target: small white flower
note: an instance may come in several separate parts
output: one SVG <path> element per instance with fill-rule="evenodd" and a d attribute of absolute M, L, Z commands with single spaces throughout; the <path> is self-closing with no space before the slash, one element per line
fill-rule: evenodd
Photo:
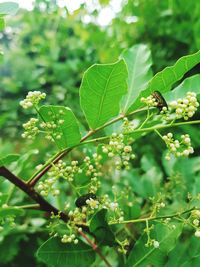
<path fill-rule="evenodd" d="M 196 237 L 200 237 L 200 230 L 196 230 L 195 235 Z"/>
<path fill-rule="evenodd" d="M 158 241 L 154 240 L 153 243 L 154 248 L 159 248 L 159 244 L 160 245 Z"/>

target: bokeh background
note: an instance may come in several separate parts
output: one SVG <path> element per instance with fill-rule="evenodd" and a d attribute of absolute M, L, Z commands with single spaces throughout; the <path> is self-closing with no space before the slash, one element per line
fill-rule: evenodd
<path fill-rule="evenodd" d="M 0 32 L 0 45 L 5 55 L 1 58 L 0 71 L 0 127 L 1 131 L 0 142 L 0 156 L 11 153 L 21 153 L 23 157 L 17 166 L 12 166 L 16 174 L 24 178 L 30 176 L 34 171 L 37 164 L 43 163 L 50 153 L 54 152 L 52 146 L 40 138 L 31 143 L 21 138 L 22 125 L 30 116 L 29 112 L 23 111 L 18 102 L 25 97 L 28 91 L 37 90 L 47 93 L 46 103 L 64 105 L 70 107 L 74 112 L 84 128 L 85 120 L 79 104 L 79 88 L 84 71 L 94 63 L 108 63 L 115 62 L 124 49 L 139 43 L 147 44 L 152 52 L 154 74 L 165 67 L 171 65 L 180 57 L 197 51 L 200 47 L 200 1 L 176 0 L 121 0 L 55 1 L 39 0 L 27 1 L 19 1 L 21 8 L 15 16 L 6 18 L 6 28 Z M 32 224 L 32 232 L 26 232 L 22 235 L 10 236 L 0 244 L 0 265 L 3 267 L 43 266 L 42 263 L 35 262 L 32 251 L 36 251 L 40 238 L 39 224 L 43 221 L 32 222 L 28 219 L 24 221 L 24 225 Z M 137 158 L 134 164 L 135 171 L 134 175 L 138 177 L 141 171 L 146 174 L 153 164 L 155 168 L 149 175 L 161 180 L 163 176 L 169 175 L 169 168 L 163 163 L 162 156 L 164 146 L 157 142 L 157 137 L 153 134 L 144 138 L 136 144 Z M 196 125 L 179 128 L 179 132 L 190 132 L 195 152 L 190 162 L 185 165 L 184 161 L 176 165 L 177 169 L 183 168 L 184 176 L 194 175 L 190 164 L 194 164 L 195 174 L 198 170 L 200 144 L 199 140 L 200 134 Z M 14 192 L 13 204 L 22 202 L 26 199 L 24 195 Z M 200 72 L 200 66 L 198 65 L 187 74 L 188 76 Z M 10 184 L 1 182 L 2 191 L 11 190 Z M 8 246 L 12 240 L 18 245 Z M 40 235 L 48 236 L 43 231 Z M 149 179 L 147 175 L 144 181 Z M 10 251 L 7 253 L 5 247 Z"/>

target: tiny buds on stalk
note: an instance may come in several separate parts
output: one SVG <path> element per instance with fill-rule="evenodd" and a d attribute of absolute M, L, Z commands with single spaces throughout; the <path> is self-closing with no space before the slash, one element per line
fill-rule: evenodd
<path fill-rule="evenodd" d="M 135 158 L 135 156 L 132 152 L 132 148 L 130 145 L 126 145 L 125 143 L 124 136 L 123 134 L 119 134 L 113 133 L 111 137 L 108 145 L 104 145 L 102 148 L 103 153 L 105 153 L 111 158 L 115 157 L 116 158 L 115 163 L 116 168 L 120 170 L 123 167 L 125 167 L 125 169 L 129 169 L 129 162 L 130 160 Z"/>
<path fill-rule="evenodd" d="M 38 119 L 34 118 L 31 118 L 28 122 L 23 124 L 23 128 L 25 129 L 24 133 L 22 135 L 23 138 L 34 139 L 35 137 L 39 132 L 39 130 L 37 126 L 36 126 L 38 122 Z"/>
<path fill-rule="evenodd" d="M 143 97 L 139 100 L 142 100 L 140 101 L 146 104 L 147 106 L 152 107 L 156 107 L 158 104 L 156 98 L 152 95 L 149 96 L 145 98 L 146 97 Z"/>
<path fill-rule="evenodd" d="M 129 118 L 124 117 L 126 118 L 123 118 L 123 124 L 122 129 L 123 127 L 123 133 L 127 133 L 125 134 L 133 132 L 134 128 L 135 128 L 133 122 L 131 122 L 127 119 Z"/>
<path fill-rule="evenodd" d="M 28 94 L 24 100 L 20 101 L 20 105 L 25 109 L 31 108 L 32 107 L 36 105 L 40 102 L 40 100 L 44 99 L 46 96 L 46 94 L 44 93 L 39 92 L 41 91 L 31 91 L 33 92 L 28 92 Z"/>
<path fill-rule="evenodd" d="M 178 119 L 182 118 L 185 120 L 187 120 L 193 116 L 197 110 L 197 109 L 199 106 L 199 104 L 196 97 L 196 93 L 192 92 L 187 92 L 186 96 L 185 98 L 181 98 L 176 101 L 173 101 L 169 103 L 170 108 L 175 111 L 176 117 Z"/>
<path fill-rule="evenodd" d="M 165 158 L 166 160 L 170 160 L 171 159 L 170 154 L 172 154 L 176 156 L 176 157 L 180 157 L 182 156 L 186 157 L 193 153 L 194 151 L 193 147 L 191 145 L 191 140 L 188 134 L 182 135 L 181 136 L 181 141 L 177 140 L 174 140 L 173 135 L 172 133 L 168 133 L 168 134 L 163 136 L 162 138 L 165 142 L 167 146 L 169 151 L 166 155 Z"/>

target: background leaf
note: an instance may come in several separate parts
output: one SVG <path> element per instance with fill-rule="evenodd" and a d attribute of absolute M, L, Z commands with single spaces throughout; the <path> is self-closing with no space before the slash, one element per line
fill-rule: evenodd
<path fill-rule="evenodd" d="M 168 260 L 165 266 L 166 267 L 172 267 L 170 266 L 177 267 L 184 267 L 182 266 L 194 267 L 199 266 L 200 262 L 200 252 L 199 254 L 200 248 L 200 244 L 199 239 L 194 236 L 192 236 L 189 240 L 189 238 L 185 240 L 184 239 L 180 241 L 174 249 L 170 252 L 168 256 Z"/>
<path fill-rule="evenodd" d="M 96 64 L 89 68 L 84 74 L 80 90 L 80 96 L 81 106 L 84 113 L 87 121 L 90 127 L 94 129 L 101 126 L 115 116 L 119 114 L 119 107 L 120 101 L 122 97 L 127 91 L 127 85 L 126 80 L 128 75 L 126 65 L 123 59 L 117 62 L 112 64 Z"/>
<path fill-rule="evenodd" d="M 147 235 L 145 234 L 137 241 L 131 252 L 129 256 L 126 264 L 125 267 L 145 267 L 149 265 L 152 265 L 158 267 L 163 267 L 166 260 L 166 259 L 168 252 L 174 248 L 176 241 L 176 240 L 180 234 L 182 229 L 181 225 L 176 225 L 175 229 L 170 228 L 170 227 L 165 225 L 159 224 L 160 225 L 155 225 L 154 229 L 151 232 L 151 238 L 154 239 L 158 240 L 160 244 L 159 248 L 154 248 L 153 246 L 149 247 L 146 247 L 145 244 L 147 241 Z"/>
<path fill-rule="evenodd" d="M 167 67 L 162 71 L 157 73 L 150 81 L 148 84 L 147 88 L 141 92 L 139 96 L 133 104 L 131 108 L 131 111 L 143 106 L 142 102 L 140 101 L 141 97 L 146 97 L 156 90 L 162 93 L 166 92 L 170 90 L 173 84 L 174 84 L 181 79 L 184 75 L 186 73 L 196 65 L 200 62 L 200 51 L 197 52 L 197 53 L 180 58 L 173 66 Z"/>
<path fill-rule="evenodd" d="M 15 154 L 11 154 L 9 155 L 8 155 L 5 157 L 0 158 L 0 167 L 6 165 L 7 165 L 18 160 L 20 156 L 21 155 Z"/>
<path fill-rule="evenodd" d="M 53 122 L 58 126 L 54 129 L 49 129 L 50 132 L 52 137 L 53 137 L 55 142 L 58 147 L 58 148 L 62 149 L 71 147 L 79 143 L 81 138 L 81 137 L 77 120 L 75 116 L 72 111 L 68 108 L 61 106 L 54 106 L 48 105 L 50 106 L 42 106 L 39 110 L 39 112 L 43 119 L 46 123 L 51 122 Z M 61 136 L 60 140 L 55 137 L 59 135 Z M 59 123 L 60 120 L 63 120 L 63 123 Z"/>
<path fill-rule="evenodd" d="M 75 244 L 63 244 L 59 238 L 50 238 L 44 243 L 40 247 L 37 252 L 37 256 L 49 266 L 56 267 L 88 267 L 94 262 L 95 258 L 95 253 L 90 246 L 87 245 L 80 240 L 78 244 L 74 245 Z"/>
<path fill-rule="evenodd" d="M 132 48 L 128 49 L 123 52 L 122 57 L 125 61 L 127 65 L 128 69 L 128 94 L 125 96 L 123 98 L 121 107 L 123 112 L 127 112 L 127 110 L 131 111 L 132 110 L 131 106 L 134 101 L 138 96 L 140 92 L 146 88 L 147 84 L 147 83 L 152 77 L 151 64 L 152 66 L 151 52 L 147 45 L 141 44 L 132 47 Z"/>
<path fill-rule="evenodd" d="M 191 91 L 196 93 L 197 95 L 197 97 L 200 93 L 200 74 L 198 74 L 193 76 L 192 76 L 184 80 L 181 84 L 176 87 L 171 91 L 164 94 L 164 98 L 166 99 L 166 101 L 178 100 L 176 99 L 181 98 L 185 97 L 187 92 Z"/>
<path fill-rule="evenodd" d="M 107 221 L 106 217 L 107 213 L 107 209 L 102 209 L 99 211 L 93 216 L 89 227 L 91 232 L 94 234 L 97 240 L 100 244 L 101 245 L 107 245 L 111 246 L 115 244 L 115 237 L 108 224 Z"/>

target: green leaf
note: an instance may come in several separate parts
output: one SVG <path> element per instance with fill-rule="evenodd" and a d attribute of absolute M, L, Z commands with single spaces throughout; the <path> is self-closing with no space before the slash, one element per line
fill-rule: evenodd
<path fill-rule="evenodd" d="M 80 90 L 80 97 L 81 107 L 84 113 L 88 123 L 91 128 L 94 129 L 101 126 L 112 118 L 119 114 L 119 109 L 120 101 L 122 97 L 127 91 L 127 68 L 123 59 L 113 64 L 96 64 L 89 68 L 84 74 Z"/>
<path fill-rule="evenodd" d="M 200 93 L 200 74 L 198 74 L 193 76 L 192 76 L 186 79 L 179 85 L 171 91 L 164 94 L 164 98 L 168 101 L 177 100 L 178 98 L 182 98 L 186 96 L 187 92 L 192 91 L 190 92 L 195 92 L 198 96 Z"/>
<path fill-rule="evenodd" d="M 40 115 L 46 124 L 47 123 L 53 123 L 57 125 L 57 127 L 55 128 L 50 128 L 49 131 L 59 149 L 62 149 L 71 147 L 78 144 L 80 141 L 81 137 L 77 120 L 71 109 L 67 108 L 63 106 L 53 106 L 49 105 L 47 106 L 42 106 L 39 110 Z"/>
<path fill-rule="evenodd" d="M 196 266 L 191 264 L 194 264 L 194 260 L 198 260 L 199 265 L 200 263 L 200 252 L 199 254 L 200 248 L 200 244 L 199 239 L 193 236 L 194 237 L 189 237 L 185 240 L 181 242 L 179 242 L 175 248 L 170 252 L 168 256 L 168 260 L 165 266 L 165 267 L 169 267 L 174 266 L 172 267 L 189 266 L 191 267 Z"/>
<path fill-rule="evenodd" d="M 159 248 L 154 248 L 153 246 L 149 247 L 146 247 L 145 244 L 147 240 L 147 235 L 145 234 L 137 241 L 131 252 L 129 256 L 126 264 L 125 267 L 143 267 L 150 266 L 163 267 L 167 257 L 167 255 L 174 247 L 176 243 L 176 241 L 181 232 L 182 228 L 181 226 L 177 224 L 175 229 L 169 228 L 170 227 L 165 225 L 159 224 L 157 224 L 151 232 L 151 238 L 157 240 L 160 244 Z"/>
<path fill-rule="evenodd" d="M 121 108 L 122 106 L 122 111 L 126 113 L 128 109 L 130 113 L 131 109 L 132 110 L 131 106 L 134 101 L 139 95 L 140 92 L 145 88 L 146 88 L 148 82 L 152 77 L 151 64 L 152 66 L 151 52 L 147 46 L 142 44 L 138 45 L 136 45 L 131 48 L 124 51 L 122 55 L 122 57 L 125 61 L 127 65 L 128 69 L 128 94 L 123 97 Z"/>
<path fill-rule="evenodd" d="M 0 31 L 2 31 L 3 30 L 5 26 L 5 22 L 3 18 L 1 16 L 0 18 Z"/>
<path fill-rule="evenodd" d="M 9 216 L 20 216 L 24 214 L 24 210 L 19 208 L 13 207 L 7 207 L 3 208 L 0 208 L 0 218 L 5 218 Z"/>
<path fill-rule="evenodd" d="M 3 3 L 0 3 L 0 15 L 12 15 L 16 14 L 17 10 L 18 10 L 19 6 L 17 3 L 13 2 L 7 2 Z"/>
<path fill-rule="evenodd" d="M 108 224 L 107 221 L 106 217 L 107 213 L 107 209 L 102 209 L 96 213 L 92 218 L 89 228 L 91 232 L 95 235 L 97 241 L 102 245 L 107 245 L 112 246 L 116 243 L 115 241 L 115 237 Z"/>
<path fill-rule="evenodd" d="M 73 244 L 63 244 L 59 238 L 55 238 L 53 237 L 49 239 L 44 243 L 40 247 L 37 252 L 37 257 L 39 258 L 49 266 L 56 267 L 88 267 L 94 262 L 95 258 L 95 253 L 90 246 L 87 245 L 80 240 L 78 244 L 77 245 Z"/>
<path fill-rule="evenodd" d="M 145 90 L 142 91 L 139 96 L 136 100 L 131 107 L 131 111 L 132 111 L 139 108 L 143 106 L 143 104 L 140 99 L 142 98 L 140 97 L 146 97 L 156 90 L 162 93 L 164 93 L 170 90 L 173 85 L 183 77 L 185 73 L 186 73 L 196 65 L 200 62 L 200 51 L 197 52 L 197 53 L 180 58 L 173 66 L 167 67 L 162 71 L 157 73 L 149 82 L 148 85 Z"/>
<path fill-rule="evenodd" d="M 0 158 L 0 167 L 3 166 L 8 165 L 13 162 L 17 161 L 19 159 L 20 155 L 16 154 L 12 154 L 8 155 L 5 157 Z"/>

